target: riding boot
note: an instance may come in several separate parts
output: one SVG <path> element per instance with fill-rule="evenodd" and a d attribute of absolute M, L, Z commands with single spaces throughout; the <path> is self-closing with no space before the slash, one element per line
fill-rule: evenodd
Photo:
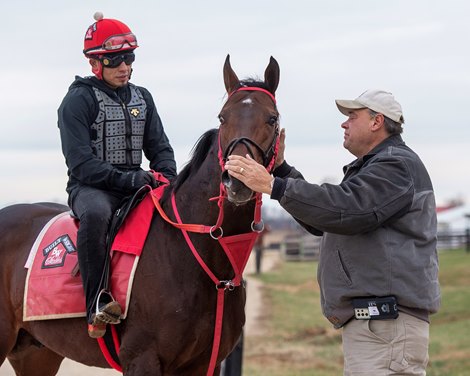
<path fill-rule="evenodd" d="M 87 241 L 81 241 L 83 237 L 86 238 L 90 238 L 90 234 L 88 234 L 88 229 L 81 225 L 78 231 L 78 239 L 77 243 L 80 272 L 83 284 L 86 304 L 87 319 L 88 323 L 92 323 L 93 319 L 92 316 L 96 309 L 96 302 L 101 288 L 100 284 L 102 275 L 104 269 L 105 253 L 105 248 L 99 247 L 98 243 L 90 250 L 88 247 Z M 87 232 L 87 234 L 80 234 L 80 232 Z"/>
<path fill-rule="evenodd" d="M 84 289 L 86 304 L 87 320 L 89 324 L 93 323 L 93 319 L 92 315 L 96 312 L 96 301 L 101 290 L 102 275 L 104 270 L 106 257 L 106 236 L 113 213 L 118 208 L 123 196 L 100 190 L 92 187 L 84 186 L 79 189 L 73 196 L 72 201 L 72 207 L 80 222 L 79 229 L 77 235 L 77 248 L 79 265 Z M 117 321 L 113 318 L 117 312 L 114 306 L 109 313 L 108 322 Z M 99 302 L 105 305 L 113 300 L 106 294 L 101 294 L 104 300 Z"/>

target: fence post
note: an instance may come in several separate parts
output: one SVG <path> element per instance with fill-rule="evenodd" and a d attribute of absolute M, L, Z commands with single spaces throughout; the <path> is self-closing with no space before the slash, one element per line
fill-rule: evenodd
<path fill-rule="evenodd" d="M 470 251 L 470 213 L 466 213 L 468 214 L 465 214 L 466 222 L 465 238 L 466 242 L 466 252 L 469 253 Z"/>
<path fill-rule="evenodd" d="M 261 265 L 263 253 L 263 247 L 260 245 L 255 245 L 255 258 L 256 274 L 260 274 L 261 272 Z"/>
<path fill-rule="evenodd" d="M 243 331 L 235 347 L 228 357 L 224 360 L 222 369 L 221 376 L 242 376 L 242 371 L 243 349 Z"/>
<path fill-rule="evenodd" d="M 470 228 L 467 228 L 465 234 L 466 232 L 466 252 L 469 253 L 470 251 Z"/>

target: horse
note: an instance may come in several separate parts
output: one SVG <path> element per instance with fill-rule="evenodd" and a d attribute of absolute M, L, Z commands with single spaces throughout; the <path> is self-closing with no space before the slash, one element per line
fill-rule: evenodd
<path fill-rule="evenodd" d="M 169 185 L 161 200 L 161 209 L 169 218 L 154 214 L 149 232 L 135 275 L 127 318 L 118 325 L 120 340 L 119 360 L 124 376 L 163 375 L 219 375 L 221 362 L 228 356 L 241 335 L 245 320 L 244 308 L 246 297 L 243 283 L 233 284 L 234 270 L 218 239 L 222 237 L 259 231 L 253 218 L 259 208 L 259 196 L 239 181 L 223 171 L 223 165 L 229 154 L 249 155 L 271 169 L 279 136 L 278 112 L 274 97 L 279 81 L 279 65 L 272 56 L 266 69 L 264 80 L 247 79 L 240 81 L 232 68 L 228 54 L 223 69 L 224 84 L 228 97 L 219 115 L 220 125 L 202 135 L 193 148 L 190 159 L 176 178 Z M 70 210 L 67 206 L 52 203 L 13 204 L 0 210 L 0 366 L 7 358 L 18 376 L 45 376 L 56 375 L 62 361 L 66 357 L 89 366 L 109 368 L 96 340 L 88 337 L 85 318 L 74 318 L 34 321 L 24 321 L 22 315 L 26 273 L 24 265 L 34 241 L 45 224 L 55 215 Z M 209 233 L 186 233 L 206 267 L 224 283 L 214 287 L 214 281 L 189 250 L 184 230 L 174 225 L 177 221 L 176 204 L 180 223 L 214 224 Z M 219 330 L 219 339 L 215 338 L 217 314 L 224 314 Z M 215 312 L 221 290 L 225 303 L 221 312 Z"/>

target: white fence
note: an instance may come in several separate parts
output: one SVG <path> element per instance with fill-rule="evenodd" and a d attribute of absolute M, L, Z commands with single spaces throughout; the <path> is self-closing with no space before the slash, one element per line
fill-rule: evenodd
<path fill-rule="evenodd" d="M 321 237 L 319 237 L 308 234 L 307 235 L 298 233 L 300 234 L 294 235 L 290 235 L 285 237 L 281 245 L 281 254 L 285 260 L 290 261 L 306 261 L 317 260 L 319 255 L 320 249 L 320 245 Z"/>

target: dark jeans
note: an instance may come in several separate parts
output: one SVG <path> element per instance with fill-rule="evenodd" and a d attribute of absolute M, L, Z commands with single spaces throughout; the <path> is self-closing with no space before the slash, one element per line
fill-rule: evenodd
<path fill-rule="evenodd" d="M 91 316 L 96 308 L 96 299 L 100 289 L 100 283 L 104 268 L 106 253 L 106 238 L 109 225 L 114 213 L 119 207 L 122 200 L 126 196 L 113 192 L 109 192 L 87 186 L 82 186 L 72 193 L 69 204 L 80 222 L 77 238 L 77 248 L 79 265 L 85 293 L 87 316 L 88 322 L 91 323 Z"/>

